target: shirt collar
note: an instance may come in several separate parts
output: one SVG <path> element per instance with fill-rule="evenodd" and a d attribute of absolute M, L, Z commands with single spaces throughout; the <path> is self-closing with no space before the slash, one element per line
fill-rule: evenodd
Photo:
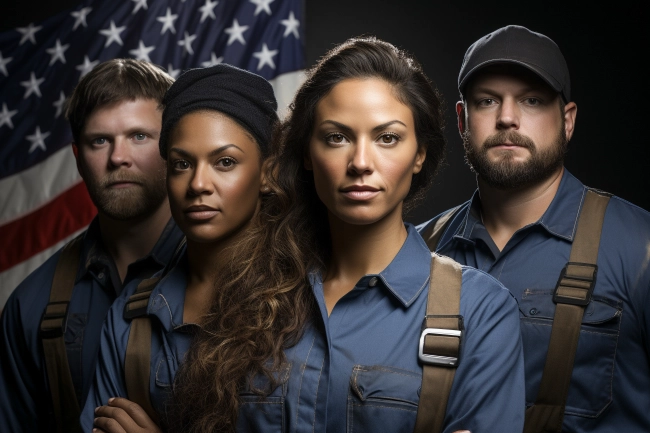
<path fill-rule="evenodd" d="M 388 266 L 378 274 L 368 274 L 362 277 L 356 285 L 357 288 L 371 288 L 380 284 L 405 307 L 409 307 L 428 285 L 431 263 L 431 254 L 426 244 L 413 225 L 405 223 L 407 231 L 407 238 L 397 254 Z M 313 285 L 322 285 L 321 275 L 317 273 L 311 275 Z"/>
<path fill-rule="evenodd" d="M 187 283 L 188 267 L 186 250 L 184 246 L 180 256 L 176 263 L 162 278 L 158 283 L 152 292 L 147 310 L 147 314 L 156 316 L 167 333 L 175 328 L 183 324 L 183 315 L 185 295 Z M 163 274 L 162 270 L 158 275 Z"/>
<path fill-rule="evenodd" d="M 551 234 L 572 242 L 577 226 L 577 221 L 587 188 L 565 168 L 556 194 L 551 203 L 542 216 L 534 225 L 540 225 Z M 477 189 L 473 195 L 463 220 L 454 236 L 470 242 L 478 237 L 479 232 L 485 230 L 480 214 L 480 196 Z"/>

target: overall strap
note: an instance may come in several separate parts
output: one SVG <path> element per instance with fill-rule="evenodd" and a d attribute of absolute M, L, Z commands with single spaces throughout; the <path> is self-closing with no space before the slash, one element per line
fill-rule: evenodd
<path fill-rule="evenodd" d="M 40 336 L 51 395 L 56 426 L 56 432 L 82 432 L 79 421 L 80 409 L 69 367 L 64 338 L 68 308 L 74 287 L 79 264 L 83 236 L 81 234 L 64 246 L 57 263 L 50 292 L 50 297 L 40 324 Z"/>
<path fill-rule="evenodd" d="M 431 272 L 426 312 L 419 344 L 419 358 L 423 365 L 423 375 L 415 428 L 413 433 L 440 433 L 442 429 L 448 400 L 459 361 L 463 330 L 463 319 L 460 313 L 460 298 L 462 275 L 461 265 L 451 259 L 432 253 Z"/>
<path fill-rule="evenodd" d="M 151 293 L 161 277 L 153 277 L 140 282 L 135 292 L 129 299 L 125 305 L 123 315 L 124 319 L 131 320 L 130 331 L 126 350 L 124 370 L 128 399 L 140 405 L 154 422 L 159 423 L 158 415 L 151 402 L 150 389 L 151 338 L 152 332 L 151 321 L 147 314 L 147 310 Z"/>
<path fill-rule="evenodd" d="M 434 224 L 428 226 L 420 233 L 422 237 L 431 251 L 435 251 L 441 238 L 452 219 L 462 207 L 462 205 L 453 208 L 444 213 Z"/>
<path fill-rule="evenodd" d="M 569 261 L 561 272 L 555 291 L 553 299 L 556 305 L 548 351 L 537 398 L 534 405 L 527 409 L 524 433 L 542 433 L 561 432 L 569 386 L 579 339 L 581 324 L 585 308 L 589 304 L 596 281 L 598 252 L 601 232 L 609 196 L 588 190 L 579 216 L 577 228 L 570 255 Z"/>

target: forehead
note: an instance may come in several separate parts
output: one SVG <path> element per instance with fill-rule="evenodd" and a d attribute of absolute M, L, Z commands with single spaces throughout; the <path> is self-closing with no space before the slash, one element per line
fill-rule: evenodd
<path fill-rule="evenodd" d="M 543 79 L 533 72 L 526 68 L 521 66 L 505 64 L 493 65 L 484 68 L 474 74 L 468 83 L 465 90 L 465 97 L 481 91 L 501 91 L 505 92 L 509 91 L 513 92 L 520 91 L 532 91 L 541 92 L 549 96 L 560 95 L 554 90 Z"/>
<path fill-rule="evenodd" d="M 316 118 L 318 122 L 327 119 L 337 120 L 345 124 L 356 123 L 362 120 L 372 123 L 385 121 L 389 117 L 398 119 L 405 118 L 412 124 L 413 120 L 411 109 L 400 101 L 393 86 L 381 78 L 372 77 L 363 79 L 354 78 L 344 80 L 335 85 L 329 93 L 320 100 L 316 108 Z"/>
<path fill-rule="evenodd" d="M 99 106 L 93 110 L 86 120 L 84 132 L 89 133 L 96 129 L 114 129 L 142 127 L 150 128 L 152 127 L 160 129 L 162 120 L 162 112 L 159 108 L 159 104 L 156 100 L 139 98 L 132 100 L 122 100 Z"/>

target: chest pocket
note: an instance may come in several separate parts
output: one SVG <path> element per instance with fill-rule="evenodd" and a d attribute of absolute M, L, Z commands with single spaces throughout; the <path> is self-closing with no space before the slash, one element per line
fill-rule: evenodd
<path fill-rule="evenodd" d="M 278 375 L 279 384 L 267 397 L 261 397 L 251 391 L 249 386 L 240 393 L 241 402 L 240 409 L 237 421 L 237 432 L 257 432 L 261 433 L 272 432 L 280 432 L 285 431 L 285 418 L 284 404 L 287 388 L 287 381 L 291 371 L 291 365 L 287 365 Z M 254 383 L 255 386 L 262 389 L 267 382 L 267 378 L 256 377 Z"/>
<path fill-rule="evenodd" d="M 347 404 L 347 432 L 378 432 L 383 431 L 411 433 L 414 429 L 419 399 L 419 391 L 422 379 L 421 373 L 384 366 L 367 366 L 357 365 L 353 367 Z"/>
<path fill-rule="evenodd" d="M 569 390 L 565 414 L 569 415 L 592 418 L 598 417 L 611 402 L 615 358 L 620 328 L 622 311 L 622 302 L 594 296 L 584 313 Z M 552 290 L 530 290 L 525 290 L 520 301 L 521 316 L 521 329 L 524 348 L 527 405 L 532 405 L 536 398 L 545 362 L 555 308 Z"/>

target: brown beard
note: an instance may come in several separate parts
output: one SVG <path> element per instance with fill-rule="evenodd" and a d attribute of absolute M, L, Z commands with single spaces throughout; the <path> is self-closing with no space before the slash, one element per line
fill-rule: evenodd
<path fill-rule="evenodd" d="M 152 178 L 147 178 L 120 171 L 115 171 L 103 179 L 94 179 L 90 176 L 85 176 L 85 182 L 91 199 L 100 212 L 115 220 L 130 220 L 138 218 L 144 218 L 156 212 L 167 196 L 165 180 L 165 171 L 164 166 L 159 176 Z M 108 186 L 117 182 L 131 182 L 139 185 L 133 188 L 123 189 L 112 189 Z"/>
<path fill-rule="evenodd" d="M 528 137 L 520 134 L 513 130 L 501 131 L 487 138 L 481 147 L 473 146 L 470 141 L 471 137 L 468 129 L 462 135 L 466 162 L 475 173 L 489 186 L 503 190 L 516 189 L 529 186 L 540 182 L 548 178 L 563 165 L 568 143 L 563 124 L 551 147 L 540 152 L 534 142 Z M 520 163 L 513 161 L 512 155 L 506 154 L 496 162 L 490 161 L 487 154 L 490 148 L 503 144 L 506 141 L 529 150 L 531 156 L 525 161 Z"/>

